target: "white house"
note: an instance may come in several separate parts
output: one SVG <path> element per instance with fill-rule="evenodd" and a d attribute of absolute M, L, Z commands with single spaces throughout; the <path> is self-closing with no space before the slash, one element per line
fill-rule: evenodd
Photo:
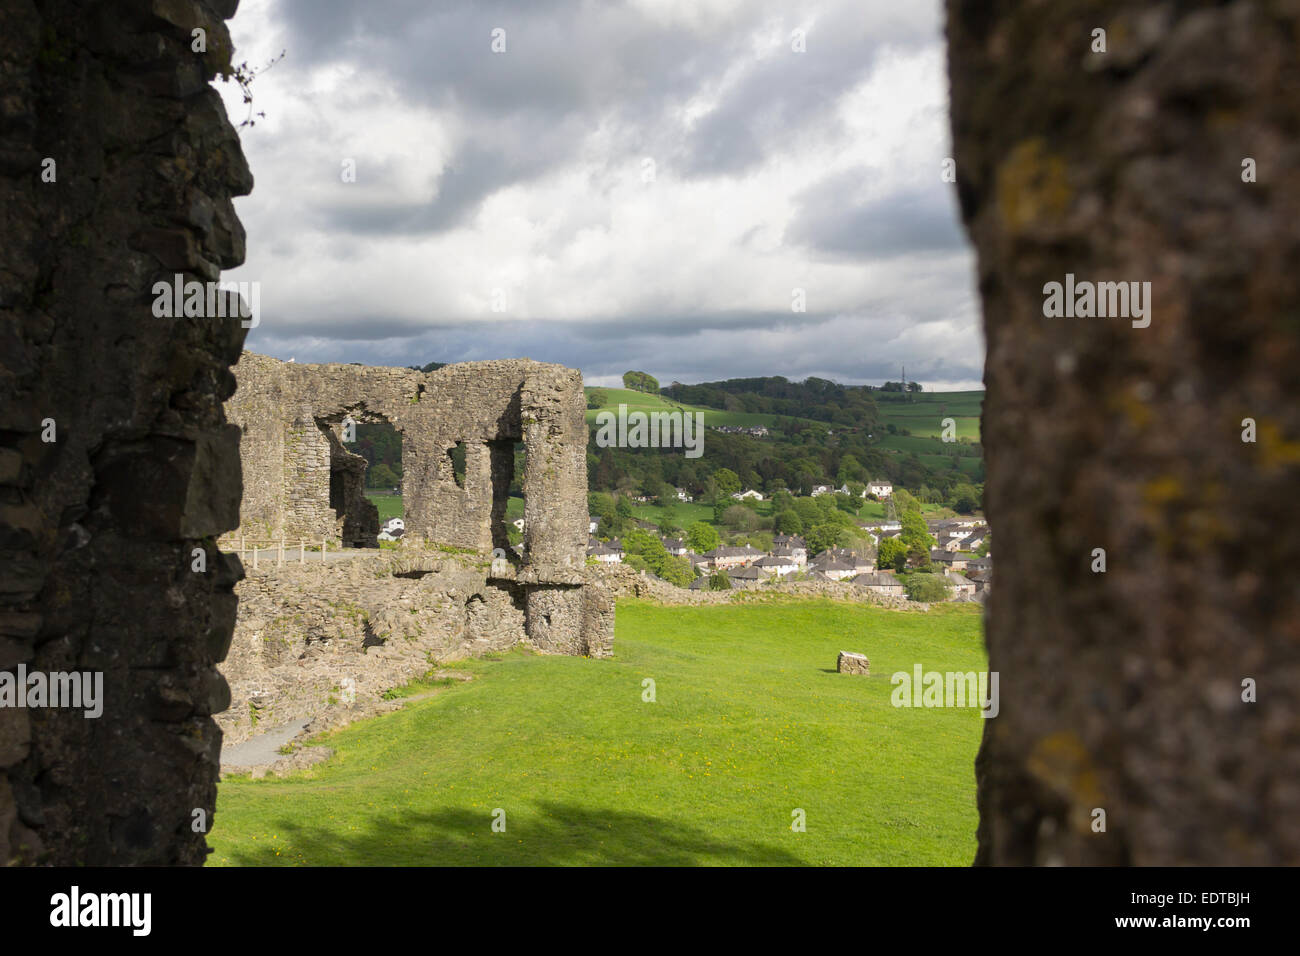
<path fill-rule="evenodd" d="M 607 545 L 598 545 L 588 548 L 587 556 L 593 558 L 598 562 L 607 564 L 622 563 L 623 553 L 621 549 L 612 548 Z"/>
<path fill-rule="evenodd" d="M 764 497 L 762 493 L 752 489 L 748 489 L 738 493 L 733 493 L 732 498 L 739 500 L 749 499 L 751 498 L 757 501 L 763 501 Z"/>
<path fill-rule="evenodd" d="M 668 553 L 675 556 L 684 556 L 689 552 L 685 542 L 679 539 L 664 537 L 661 541 Z"/>
<path fill-rule="evenodd" d="M 976 592 L 976 583 L 961 575 L 945 570 L 944 578 L 951 588 L 953 598 L 972 597 Z"/>
<path fill-rule="evenodd" d="M 729 547 L 723 546 L 705 553 L 705 557 L 709 559 L 713 568 L 725 570 L 735 568 L 753 563 L 757 559 L 764 557 L 764 553 L 748 545 L 741 547 Z"/>
<path fill-rule="evenodd" d="M 883 481 L 875 481 L 867 483 L 866 493 L 874 495 L 878 498 L 886 498 L 892 496 L 893 487 L 891 482 Z"/>
<path fill-rule="evenodd" d="M 754 566 L 767 573 L 780 577 L 796 572 L 799 566 L 792 556 L 780 556 L 774 555 L 759 559 Z"/>
<path fill-rule="evenodd" d="M 820 572 L 828 578 L 839 581 L 845 580 L 856 576 L 859 572 L 853 563 L 840 559 L 829 553 L 824 551 L 809 561 L 807 566 L 808 570 Z"/>
<path fill-rule="evenodd" d="M 902 582 L 892 575 L 885 572 L 866 572 L 856 575 L 852 580 L 853 584 L 864 588 L 872 593 L 883 595 L 900 597 L 904 595 L 904 588 Z"/>
<path fill-rule="evenodd" d="M 833 490 L 832 486 L 819 484 L 814 486 L 810 492 L 810 496 L 815 497 L 826 494 L 831 493 Z"/>

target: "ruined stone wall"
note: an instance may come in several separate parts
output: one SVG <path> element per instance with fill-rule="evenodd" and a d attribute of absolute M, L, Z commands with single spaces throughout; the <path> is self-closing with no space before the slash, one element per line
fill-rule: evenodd
<path fill-rule="evenodd" d="M 982 436 L 987 458 L 986 507 L 998 544 L 998 586 L 988 598 L 989 666 L 1001 674 L 1002 714 L 988 721 L 977 765 L 980 815 L 978 862 L 994 864 L 1300 864 L 1300 539 L 1293 532 L 1300 478 L 1300 203 L 1300 132 L 1300 7 L 1295 2 L 1022 4 L 950 0 L 948 28 L 954 143 L 961 211 L 977 250 L 987 346 Z M 1044 318 L 1044 285 L 1069 274 L 1081 280 L 1151 282 L 1150 325 L 1140 329 L 1124 318 Z M 1258 681 L 1258 701 L 1243 702 L 1243 680 Z M 1106 30 L 1107 53 L 1091 52 L 1097 28 Z M 1256 441 L 1242 441 L 1247 417 L 1257 424 Z M 1096 809 L 1105 810 L 1106 832 L 1093 831 Z M 1105 573 L 1093 571 L 1097 548 L 1105 550 Z"/>
<path fill-rule="evenodd" d="M 329 562 L 250 569 L 235 590 L 240 602 L 239 618 L 229 654 L 220 669 L 231 687 L 232 706 L 217 718 L 228 744 L 240 742 L 258 731 L 295 720 L 319 717 L 337 708 L 377 701 L 389 689 L 424 675 L 436 662 L 444 663 L 527 644 L 522 591 L 488 582 L 489 562 L 465 556 L 382 552 Z M 348 681 L 354 701 L 345 699 L 343 682 Z"/>
<path fill-rule="evenodd" d="M 243 233 L 230 199 L 249 192 L 253 182 L 218 95 L 208 84 L 216 68 L 229 65 L 230 43 L 223 19 L 234 13 L 234 0 L 81 2 L 45 0 L 0 4 L 0 204 L 5 232 L 0 248 L 0 669 L 103 673 L 103 713 L 96 720 L 74 709 L 0 709 L 0 860 L 66 864 L 198 864 L 206 854 L 204 836 L 191 828 L 195 808 L 214 813 L 220 735 L 210 715 L 225 708 L 229 691 L 214 665 L 225 655 L 234 623 L 238 563 L 215 552 L 213 538 L 236 525 L 240 492 L 237 431 L 222 415 L 245 332 L 238 320 L 155 317 L 152 285 L 177 273 L 208 280 L 243 260 Z M 206 29 L 208 53 L 192 52 L 192 28 Z M 193 549 L 206 553 L 206 571 L 192 571 Z"/>
<path fill-rule="evenodd" d="M 523 563 L 509 578 L 524 588 L 529 635 L 540 650 L 582 655 L 588 646 L 606 647 L 612 638 L 603 622 L 600 633 L 584 635 L 584 628 L 605 620 L 585 609 L 582 572 L 587 534 L 585 403 L 580 372 L 560 366 L 524 360 L 460 363 L 426 373 L 401 368 L 288 363 L 245 352 L 236 371 L 239 387 L 226 408 L 232 421 L 246 427 L 240 449 L 245 476 L 240 530 L 227 539 L 285 536 L 288 541 L 330 539 L 352 545 L 374 535 L 368 523 L 352 519 L 358 509 L 372 507 L 363 499 L 361 474 L 353 469 L 345 517 L 330 507 L 330 468 L 338 468 L 346 446 L 337 443 L 345 416 L 356 422 L 387 420 L 401 433 L 403 445 L 403 498 L 407 539 L 413 543 L 430 542 L 486 552 L 509 545 L 501 525 L 514 467 L 514 444 L 522 441 L 527 449 L 525 473 L 520 478 L 526 501 Z M 458 483 L 450 454 L 459 442 L 465 445 L 465 475 Z"/>

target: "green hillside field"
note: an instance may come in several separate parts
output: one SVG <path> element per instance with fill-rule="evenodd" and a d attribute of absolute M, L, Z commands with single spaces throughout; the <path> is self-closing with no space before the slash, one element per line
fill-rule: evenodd
<path fill-rule="evenodd" d="M 925 670 L 981 671 L 986 667 L 977 605 L 940 605 L 928 612 L 902 612 L 844 602 L 772 599 L 704 607 L 665 607 L 638 601 L 619 602 L 614 659 L 602 660 L 512 652 L 500 659 L 456 662 L 475 676 L 393 713 L 359 722 L 320 740 L 336 751 L 331 760 L 285 779 L 222 781 L 210 841 L 212 866 L 382 865 L 969 865 L 975 851 L 976 812 L 973 764 L 984 722 L 974 708 L 904 708 L 892 706 L 890 674 L 921 664 Z M 839 650 L 864 651 L 871 659 L 872 677 L 835 673 Z M 505 832 L 492 831 L 495 811 L 504 811 Z M 791 829 L 801 810 L 807 832 Z"/>
<path fill-rule="evenodd" d="M 588 409 L 585 416 L 589 426 L 596 426 L 596 415 L 603 410 L 617 412 L 620 404 L 626 405 L 628 414 L 638 411 L 647 413 L 658 412 L 699 412 L 704 414 L 705 427 L 719 426 L 756 425 L 772 426 L 780 416 L 758 413 L 731 412 L 700 406 L 681 404 L 661 396 L 621 388 L 589 387 L 584 390 L 589 394 L 597 390 L 608 394 L 605 403 L 598 409 Z M 811 418 L 798 420 L 812 422 Z M 824 427 L 825 423 L 817 423 Z"/>
<path fill-rule="evenodd" d="M 957 437 L 966 437 L 978 442 L 980 433 L 979 424 L 984 391 L 968 391 L 964 392 L 926 392 L 910 394 L 906 400 L 892 400 L 884 397 L 895 393 L 874 393 L 883 425 L 893 424 L 909 430 L 913 436 L 928 436 L 937 438 L 942 434 L 942 418 L 949 417 L 954 419 Z"/>

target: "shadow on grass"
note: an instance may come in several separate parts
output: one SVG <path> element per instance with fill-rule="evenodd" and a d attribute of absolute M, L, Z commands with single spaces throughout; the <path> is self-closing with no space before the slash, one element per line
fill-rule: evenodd
<path fill-rule="evenodd" d="M 232 862 L 245 867 L 292 861 L 314 866 L 436 866 L 455 865 L 518 866 L 610 865 L 621 866 L 681 866 L 706 865 L 803 866 L 807 862 L 776 845 L 754 842 L 722 841 L 703 830 L 658 817 L 628 811 L 596 810 L 548 802 L 535 805 L 543 816 L 513 823 L 507 807 L 506 833 L 492 833 L 489 812 L 454 808 L 428 813 L 416 812 L 370 822 L 368 832 L 327 830 L 284 819 L 265 823 L 289 849 L 285 858 L 272 861 L 267 851 L 241 847 L 228 852 Z"/>

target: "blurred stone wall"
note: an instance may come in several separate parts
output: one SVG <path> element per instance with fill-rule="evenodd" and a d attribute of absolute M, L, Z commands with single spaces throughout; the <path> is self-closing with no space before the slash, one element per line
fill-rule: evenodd
<path fill-rule="evenodd" d="M 977 765 L 980 817 L 978 864 L 1297 864 L 1300 856 L 1300 541 L 1295 530 L 1300 470 L 1300 6 L 1296 3 L 1022 3 L 949 0 L 947 26 L 957 189 L 964 219 L 977 251 L 987 344 L 983 438 L 987 461 L 986 507 L 997 541 L 999 586 L 988 598 L 989 667 L 1001 674 L 1002 713 L 988 721 Z M 1151 283 L 1146 318 L 1046 317 L 1045 285 L 1075 280 Z M 1106 52 L 1094 52 L 1095 30 L 1105 30 Z"/>

